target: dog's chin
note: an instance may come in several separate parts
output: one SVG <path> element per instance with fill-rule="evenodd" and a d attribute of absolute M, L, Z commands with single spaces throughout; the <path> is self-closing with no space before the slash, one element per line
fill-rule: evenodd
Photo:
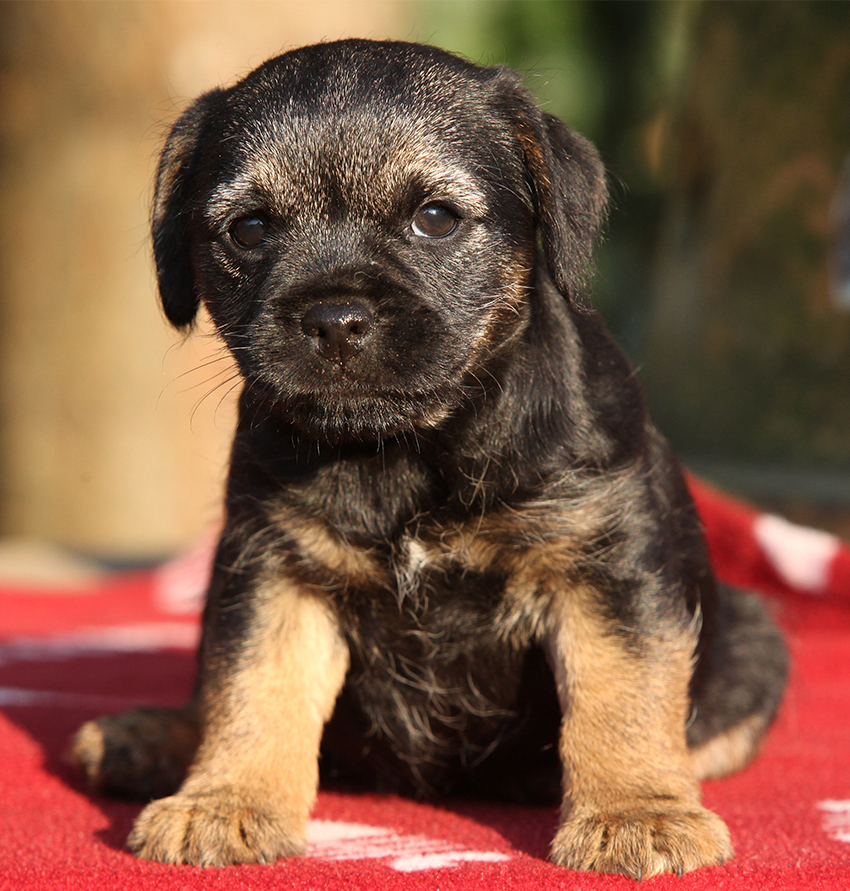
<path fill-rule="evenodd" d="M 452 413 L 452 405 L 445 398 L 411 396 L 402 394 L 387 396 L 365 396 L 335 400 L 331 394 L 315 395 L 303 395 L 277 400 L 277 410 L 300 431 L 311 439 L 332 444 L 341 443 L 381 443 L 393 437 L 432 430 L 440 426 Z"/>

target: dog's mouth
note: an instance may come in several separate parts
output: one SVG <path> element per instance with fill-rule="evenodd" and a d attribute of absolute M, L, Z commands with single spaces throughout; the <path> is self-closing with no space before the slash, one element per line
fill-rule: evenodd
<path fill-rule="evenodd" d="M 469 389 L 467 370 L 475 355 L 475 336 L 457 334 L 434 312 L 387 309 L 379 311 L 374 302 L 357 299 L 344 301 L 315 301 L 302 310 L 279 304 L 259 317 L 254 328 L 238 341 L 226 337 L 249 387 L 262 396 L 262 404 L 277 416 L 315 439 L 333 441 L 374 441 L 410 431 L 432 429 L 442 424 L 464 400 Z"/>
<path fill-rule="evenodd" d="M 378 441 L 393 436 L 438 427 L 453 411 L 446 394 L 436 395 L 391 393 L 354 395 L 349 393 L 345 398 L 321 398 L 302 396 L 290 399 L 285 407 L 287 415 L 304 432 L 315 438 L 331 441 Z"/>
<path fill-rule="evenodd" d="M 447 387 L 439 391 L 412 393 L 396 391 L 374 391 L 353 382 L 351 386 L 331 387 L 323 391 L 284 391 L 265 380 L 248 381 L 258 409 L 268 416 L 273 416 L 294 427 L 316 441 L 333 443 L 356 442 L 382 442 L 391 437 L 409 434 L 415 437 L 418 433 L 437 428 L 450 417 L 464 396 L 455 389 Z"/>
<path fill-rule="evenodd" d="M 299 362 L 282 361 L 266 356 L 242 369 L 249 388 L 260 396 L 266 411 L 318 441 L 339 442 L 379 442 L 395 435 L 437 429 L 474 393 L 475 382 L 466 380 L 465 363 L 458 357 L 448 368 L 400 368 L 394 363 L 359 362 L 347 355 L 332 360 L 310 361 L 302 356 Z"/>

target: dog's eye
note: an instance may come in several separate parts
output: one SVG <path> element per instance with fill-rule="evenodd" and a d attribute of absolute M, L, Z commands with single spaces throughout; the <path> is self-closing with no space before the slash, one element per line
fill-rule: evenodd
<path fill-rule="evenodd" d="M 421 237 L 434 238 L 440 238 L 452 234 L 458 225 L 458 217 L 454 212 L 444 205 L 437 203 L 429 203 L 419 209 L 413 219 L 411 227 L 414 234 Z"/>
<path fill-rule="evenodd" d="M 256 216 L 246 216 L 235 221 L 231 226 L 229 232 L 231 238 L 238 247 L 245 249 L 258 247 L 265 242 L 266 226 L 264 220 Z"/>

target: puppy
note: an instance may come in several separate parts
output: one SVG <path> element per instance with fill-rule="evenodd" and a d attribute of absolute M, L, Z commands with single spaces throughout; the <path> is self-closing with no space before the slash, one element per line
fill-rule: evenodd
<path fill-rule="evenodd" d="M 298 49 L 269 61 L 232 88 L 202 95 L 174 125 L 161 156 L 153 212 L 153 237 L 162 306 L 175 327 L 188 327 L 202 302 L 245 377 L 226 497 L 227 514 L 204 614 L 196 696 L 183 710 L 141 710 L 84 725 L 75 742 L 75 755 L 96 790 L 151 799 L 131 833 L 128 845 L 142 859 L 209 865 L 267 861 L 301 852 L 322 766 L 334 778 L 417 795 L 482 793 L 534 801 L 561 798 L 561 822 L 550 851 L 556 865 L 643 877 L 721 863 L 733 852 L 724 822 L 701 806 L 698 779 L 726 774 L 749 762 L 778 705 L 787 669 L 784 642 L 757 600 L 716 585 L 692 502 L 667 444 L 649 421 L 634 374 L 585 299 L 585 277 L 607 199 L 603 170 L 591 144 L 536 106 L 514 72 L 475 66 L 435 48 L 405 43 L 350 40 Z"/>

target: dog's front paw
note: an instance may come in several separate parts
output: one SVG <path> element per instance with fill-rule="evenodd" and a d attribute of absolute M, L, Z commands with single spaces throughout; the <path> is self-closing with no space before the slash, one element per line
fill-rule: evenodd
<path fill-rule="evenodd" d="M 243 797 L 231 790 L 225 789 L 199 793 L 183 793 L 153 802 L 142 811 L 128 839 L 128 847 L 140 858 L 169 863 L 193 864 L 203 866 L 223 866 L 239 863 L 272 863 L 280 857 L 304 853 L 306 821 L 247 804 Z"/>
<path fill-rule="evenodd" d="M 678 875 L 703 866 L 719 865 L 733 854 L 728 828 L 719 817 L 698 805 L 662 808 L 648 804 L 644 807 L 598 810 L 582 808 L 570 813 L 559 829 L 552 844 L 551 858 L 554 863 L 569 868 L 623 874 L 639 880 L 647 877 L 670 872 Z"/>

